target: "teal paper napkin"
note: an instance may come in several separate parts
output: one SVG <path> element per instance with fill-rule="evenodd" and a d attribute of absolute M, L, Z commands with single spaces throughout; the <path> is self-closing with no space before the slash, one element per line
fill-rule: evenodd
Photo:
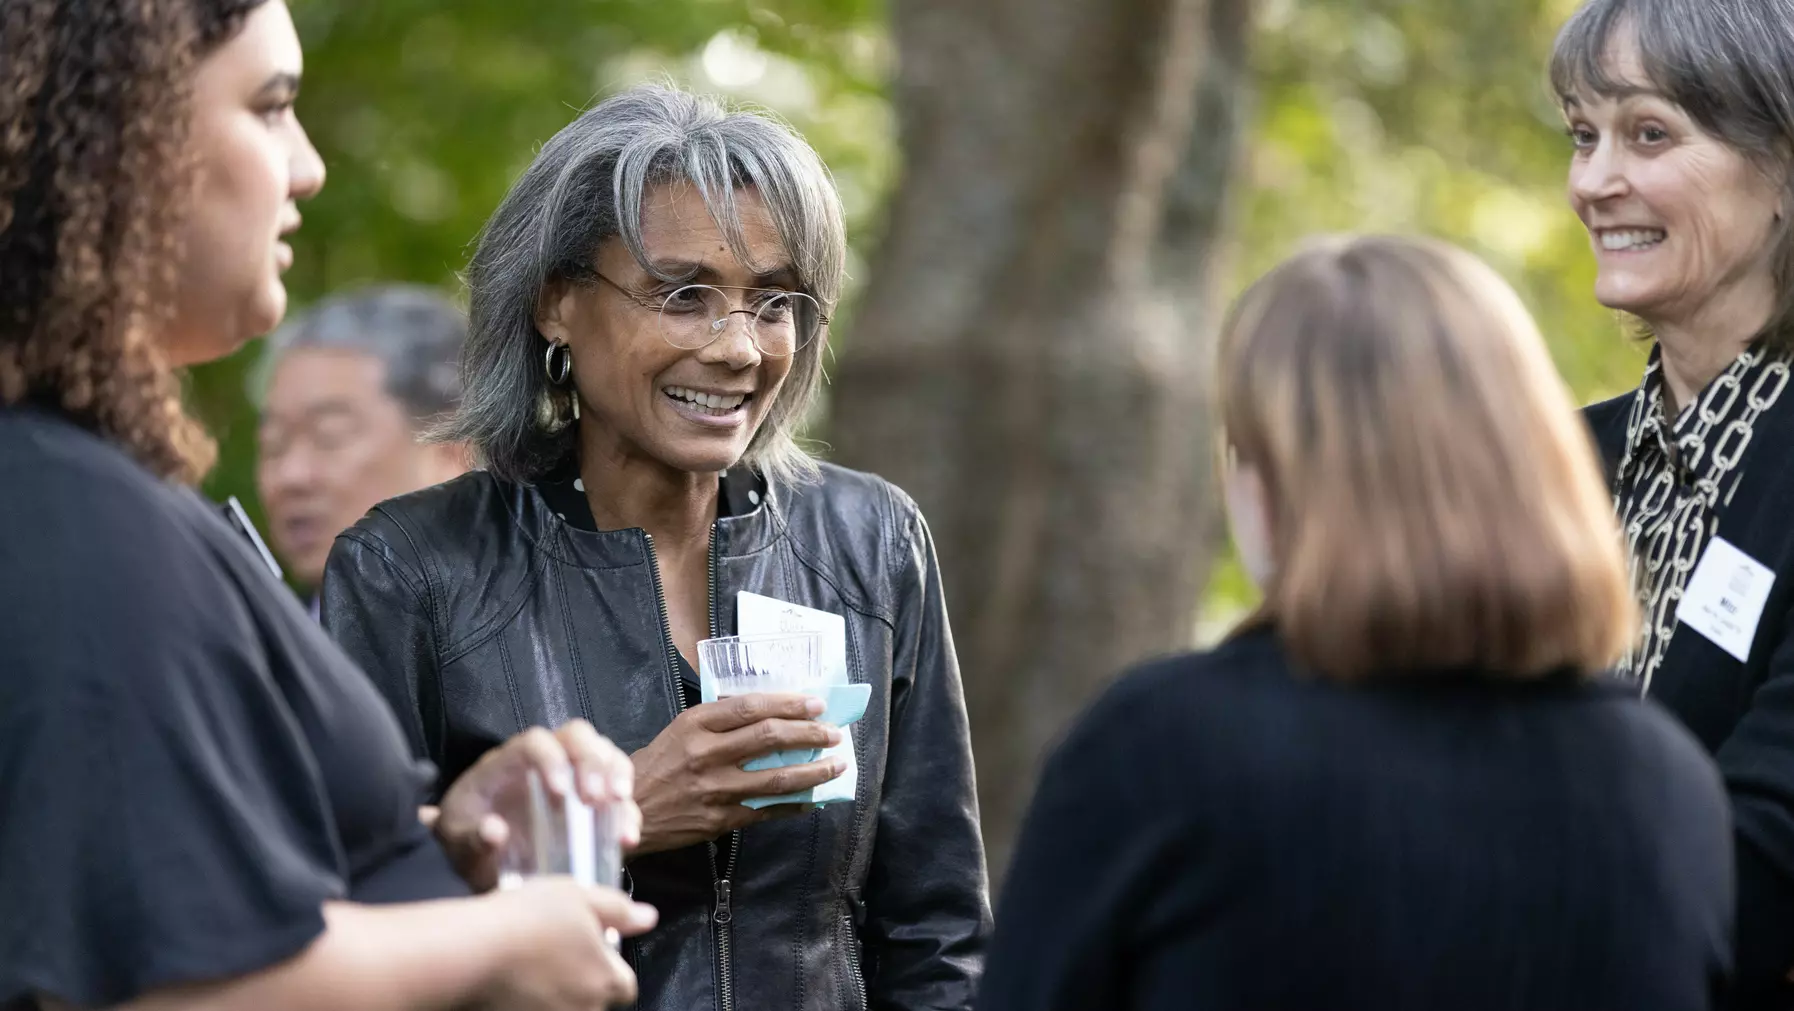
<path fill-rule="evenodd" d="M 853 799 L 857 781 L 852 732 L 847 731 L 840 745 L 830 749 L 801 749 L 778 752 L 753 759 L 743 765 L 744 771 L 760 771 L 817 761 L 824 753 L 843 753 L 849 770 L 835 779 L 808 790 L 780 796 L 755 798 L 744 801 L 744 806 L 756 809 L 779 804 L 811 804 L 819 806 Z M 846 729 L 862 718 L 869 703 L 871 686 L 866 684 L 829 685 L 824 691 L 825 710 L 817 721 Z M 702 698 L 704 702 L 714 701 L 714 683 L 703 685 Z"/>

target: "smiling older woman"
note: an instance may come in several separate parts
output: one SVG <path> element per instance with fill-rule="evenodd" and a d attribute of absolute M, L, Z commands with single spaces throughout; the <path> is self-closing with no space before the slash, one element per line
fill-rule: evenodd
<path fill-rule="evenodd" d="M 1790 0 L 1591 0 L 1561 31 L 1550 68 L 1575 147 L 1568 180 L 1570 201 L 1590 233 L 1598 265 L 1596 298 L 1641 320 L 1655 343 L 1643 380 L 1634 392 L 1586 409 L 1607 462 L 1645 616 L 1644 630 L 1623 666 L 1640 688 L 1676 712 L 1719 759 L 1733 801 L 1738 863 L 1738 1006 L 1794 1007 L 1786 976 L 1794 961 L 1794 392 L 1788 391 L 1794 334 L 1794 5 Z"/>
<path fill-rule="evenodd" d="M 677 91 L 648 86 L 593 107 L 549 141 L 488 224 L 468 273 L 472 296 L 462 409 L 447 436 L 479 447 L 486 470 L 381 506 L 337 542 L 324 581 L 324 621 L 394 703 L 415 749 L 451 777 L 523 726 L 585 716 L 634 755 L 643 841 L 628 867 L 636 896 L 659 906 L 662 925 L 628 949 L 646 1009 L 968 1008 L 989 922 L 965 709 L 931 541 L 914 503 L 882 480 L 813 462 L 791 436 L 812 401 L 846 252 L 839 200 L 816 154 L 785 126 Z M 702 704 L 692 665 L 699 639 L 734 632 L 741 590 L 833 614 L 843 620 L 848 675 L 871 686 L 871 702 L 849 745 L 806 765 L 749 773 L 740 764 L 772 750 L 836 746 L 843 739 L 801 695 L 751 695 Z M 803 791 L 841 776 L 856 769 L 854 801 L 815 809 L 785 803 L 752 811 L 742 801 Z"/>

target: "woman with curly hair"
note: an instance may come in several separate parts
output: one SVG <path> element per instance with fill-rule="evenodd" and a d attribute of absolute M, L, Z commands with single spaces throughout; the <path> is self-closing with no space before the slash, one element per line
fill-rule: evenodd
<path fill-rule="evenodd" d="M 130 1008 L 588 1008 L 633 998 L 634 978 L 615 950 L 616 934 L 645 930 L 655 916 L 613 890 L 551 880 L 484 897 L 506 832 L 493 806 L 531 770 L 593 802 L 615 801 L 635 824 L 630 761 L 583 722 L 518 735 L 450 786 L 438 811 L 417 806 L 432 773 L 411 760 L 398 724 L 365 678 L 320 632 L 192 486 L 212 463 L 213 443 L 183 408 L 175 368 L 222 356 L 280 321 L 298 204 L 323 186 L 324 168 L 292 111 L 302 69 L 299 41 L 281 0 L 7 0 L 0 8 L 0 1010 L 121 1005 Z"/>

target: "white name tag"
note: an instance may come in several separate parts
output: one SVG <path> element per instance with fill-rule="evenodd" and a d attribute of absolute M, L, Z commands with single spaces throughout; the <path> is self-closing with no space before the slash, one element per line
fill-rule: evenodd
<path fill-rule="evenodd" d="M 1681 623 L 1695 630 L 1741 661 L 1747 661 L 1758 623 L 1775 579 L 1774 572 L 1717 535 L 1711 541 L 1691 576 L 1676 610 L 1676 616 Z"/>

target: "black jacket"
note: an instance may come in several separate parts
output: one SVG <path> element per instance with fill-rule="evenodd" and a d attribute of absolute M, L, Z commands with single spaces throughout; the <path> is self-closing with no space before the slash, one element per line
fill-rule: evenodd
<path fill-rule="evenodd" d="M 964 1009 L 971 1005 L 990 921 L 966 713 L 932 543 L 920 512 L 903 493 L 878 478 L 827 466 L 814 486 L 768 488 L 756 509 L 715 523 L 711 556 L 711 631 L 733 632 L 735 592 L 747 590 L 845 616 L 850 676 L 873 687 L 867 714 L 853 729 L 859 773 L 856 803 L 831 805 L 803 817 L 759 824 L 709 844 L 646 856 L 628 863 L 635 896 L 660 908 L 660 926 L 626 947 L 640 980 L 642 1009 Z M 538 489 L 478 473 L 382 504 L 337 540 L 323 589 L 325 624 L 394 704 L 416 752 L 436 762 L 447 784 L 486 751 L 524 728 L 583 716 L 629 753 L 646 746 L 683 707 L 651 540 L 641 529 L 599 532 L 575 529 L 551 511 Z"/>
<path fill-rule="evenodd" d="M 1742 477 L 1729 505 L 1721 505 L 1716 533 L 1777 574 L 1746 661 L 1742 663 L 1690 627 L 1677 627 L 1651 684 L 1650 696 L 1673 711 L 1716 757 L 1732 803 L 1737 845 L 1736 1008 L 1794 1008 L 1794 989 L 1784 979 L 1794 964 L 1794 396 L 1784 396 L 1759 420 L 1741 463 Z M 1611 478 L 1624 452 L 1632 393 L 1584 408 Z"/>

